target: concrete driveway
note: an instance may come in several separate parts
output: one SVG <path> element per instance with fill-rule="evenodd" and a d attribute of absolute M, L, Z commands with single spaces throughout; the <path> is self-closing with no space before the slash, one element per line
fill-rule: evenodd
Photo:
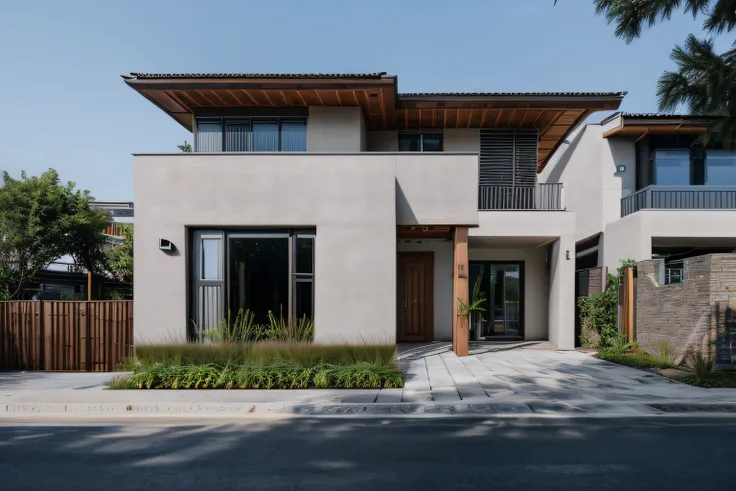
<path fill-rule="evenodd" d="M 678 400 L 697 401 L 701 400 L 731 402 L 736 401 L 736 389 L 704 389 L 675 382 L 653 373 L 609 363 L 575 351 L 556 351 L 533 349 L 523 347 L 509 350 L 490 351 L 492 347 L 480 345 L 471 346 L 471 356 L 460 358 L 450 351 L 447 343 L 435 343 L 423 346 L 402 347 L 399 362 L 407 375 L 402 402 L 447 401 L 499 402 L 529 400 L 540 400 L 566 402 L 589 402 Z"/>

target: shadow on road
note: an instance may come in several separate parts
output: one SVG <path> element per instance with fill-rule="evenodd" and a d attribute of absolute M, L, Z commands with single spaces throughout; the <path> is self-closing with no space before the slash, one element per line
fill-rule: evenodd
<path fill-rule="evenodd" d="M 0 472 L 3 490 L 37 489 L 152 489 L 156 490 L 211 489 L 285 489 L 345 490 L 436 489 L 505 489 L 698 489 L 704 478 L 710 488 L 729 487 L 736 472 L 728 452 L 720 451 L 724 443 L 736 439 L 736 420 L 654 419 L 617 420 L 426 420 L 290 419 L 277 421 L 185 426 L 142 424 L 87 426 L 0 426 Z"/>

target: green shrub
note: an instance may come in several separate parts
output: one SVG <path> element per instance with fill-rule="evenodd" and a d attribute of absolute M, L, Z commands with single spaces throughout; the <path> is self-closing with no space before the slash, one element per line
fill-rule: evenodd
<path fill-rule="evenodd" d="M 688 355 L 688 362 L 693 371 L 692 377 L 697 381 L 700 382 L 708 378 L 711 371 L 712 365 L 711 361 L 706 357 L 704 357 L 701 351 L 691 351 Z"/>
<path fill-rule="evenodd" d="M 662 339 L 658 345 L 658 349 L 657 358 L 662 361 L 670 364 L 670 365 L 674 364 L 675 358 L 675 351 L 673 346 L 669 339 Z"/>
<path fill-rule="evenodd" d="M 243 343 L 269 341 L 276 341 L 285 342 L 289 341 L 304 342 L 311 341 L 313 337 L 314 325 L 312 320 L 305 315 L 300 318 L 293 319 L 289 322 L 281 316 L 277 316 L 271 311 L 267 312 L 268 324 L 257 324 L 255 317 L 255 313 L 246 309 L 241 309 L 234 316 L 231 311 L 217 326 L 204 332 L 205 339 L 211 342 L 220 343 Z"/>
<path fill-rule="evenodd" d="M 607 287 L 604 292 L 594 295 L 586 297 L 580 297 L 578 301 L 581 317 L 588 327 L 602 338 L 607 329 L 616 329 L 616 315 L 618 303 L 618 277 L 608 274 L 608 280 Z"/>
<path fill-rule="evenodd" d="M 403 387 L 403 375 L 396 366 L 362 362 L 343 366 L 325 364 L 309 367 L 286 363 L 267 365 L 255 364 L 219 366 L 215 364 L 195 365 L 177 365 L 157 363 L 144 367 L 139 367 L 131 376 L 115 378 L 109 384 L 110 389 L 301 389 L 314 387 L 319 388 L 342 388 L 346 389 L 367 388 L 396 388 Z"/>
<path fill-rule="evenodd" d="M 597 356 L 600 359 L 640 369 L 655 368 L 663 369 L 670 368 L 672 364 L 649 355 L 641 349 L 634 349 L 633 352 L 628 353 L 609 350 L 600 350 Z"/>
<path fill-rule="evenodd" d="M 396 346 L 392 344 L 332 345 L 316 345 L 309 343 L 286 342 L 282 343 L 269 342 L 265 343 L 192 343 L 165 345 L 140 345 L 136 347 L 136 362 L 143 367 L 158 363 L 174 365 L 196 365 L 215 364 L 220 366 L 233 365 L 248 365 L 252 364 L 267 365 L 283 363 L 289 363 L 305 367 L 312 367 L 323 364 L 340 365 L 352 365 L 365 362 L 381 365 L 393 365 L 396 354 Z M 136 365 L 126 361 L 126 366 L 130 370 Z"/>

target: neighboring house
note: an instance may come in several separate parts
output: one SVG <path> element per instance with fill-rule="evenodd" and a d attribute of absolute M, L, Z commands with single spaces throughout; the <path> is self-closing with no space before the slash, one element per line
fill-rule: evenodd
<path fill-rule="evenodd" d="M 678 115 L 616 113 L 597 124 L 586 125 L 566 140 L 540 175 L 540 181 L 547 183 L 565 183 L 565 202 L 568 209 L 576 213 L 576 254 L 578 269 L 605 266 L 612 272 L 623 259 L 644 260 L 663 257 L 665 266 L 664 283 L 678 283 L 682 281 L 682 266 L 684 259 L 703 254 L 735 251 L 736 246 L 736 152 L 718 149 L 705 148 L 697 142 L 713 119 Z"/>
<path fill-rule="evenodd" d="M 86 300 L 88 284 L 87 270 L 83 266 L 76 264 L 73 257 L 69 255 L 65 255 L 50 264 L 46 270 L 38 275 L 35 282 L 25 289 L 23 297 L 29 299 L 36 297 L 51 300 L 65 299 L 74 300 Z M 108 244 L 117 245 L 122 243 L 122 233 L 121 224 L 133 224 L 133 202 L 107 202 L 93 201 L 90 206 L 103 209 L 110 213 L 112 222 L 105 232 Z M 106 291 L 118 289 L 120 285 L 116 283 L 103 281 L 98 278 L 93 289 L 94 298 L 103 298 Z"/>
<path fill-rule="evenodd" d="M 113 202 L 93 201 L 90 206 L 105 210 L 111 215 L 112 222 L 104 233 L 110 238 L 110 242 L 117 244 L 121 243 L 123 238 L 122 225 L 132 225 L 134 217 L 134 206 L 133 202 Z"/>
<path fill-rule="evenodd" d="M 227 313 L 249 308 L 262 323 L 269 310 L 285 317 L 313 317 L 315 343 L 458 340 L 469 335 L 462 317 L 457 316 L 458 299 L 466 301 L 479 274 L 487 297 L 483 318 L 472 319 L 471 338 L 548 340 L 562 349 L 574 348 L 574 285 L 575 215 L 564 208 L 561 184 L 537 184 L 537 175 L 569 132 L 595 110 L 617 110 L 625 93 L 398 93 L 397 78 L 380 74 L 133 74 L 124 77 L 126 83 L 193 133 L 193 153 L 135 154 L 136 233 L 134 286 L 137 342 L 169 342 L 195 336 L 220 322 Z"/>

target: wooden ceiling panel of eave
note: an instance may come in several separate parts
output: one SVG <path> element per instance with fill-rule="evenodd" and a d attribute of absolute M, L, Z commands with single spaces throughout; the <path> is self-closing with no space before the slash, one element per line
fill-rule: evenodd
<path fill-rule="evenodd" d="M 187 90 L 185 91 L 174 91 L 174 94 L 181 98 L 184 102 L 189 101 L 192 107 L 212 107 L 212 103 L 197 91 L 191 90 Z"/>
<path fill-rule="evenodd" d="M 559 125 L 555 124 L 548 129 L 540 139 L 547 140 L 557 141 L 560 139 L 569 131 L 570 127 L 569 125 Z"/>
<path fill-rule="evenodd" d="M 374 90 L 370 90 L 362 92 L 365 102 L 365 106 L 362 106 L 364 117 L 369 124 L 370 129 L 383 128 L 387 126 L 388 122 L 385 116 L 385 109 L 382 103 L 382 99 L 378 91 Z"/>
<path fill-rule="evenodd" d="M 475 109 L 471 110 L 469 119 L 468 120 L 468 128 L 480 128 L 482 119 L 483 119 L 483 115 L 485 111 L 484 109 Z"/>
<path fill-rule="evenodd" d="M 471 110 L 467 109 L 456 109 L 456 119 L 455 128 L 468 128 L 470 123 L 471 115 Z"/>
<path fill-rule="evenodd" d="M 567 125 L 569 126 L 573 124 L 582 116 L 585 111 L 583 110 L 569 110 L 564 112 L 560 118 L 556 121 L 555 125 Z"/>

